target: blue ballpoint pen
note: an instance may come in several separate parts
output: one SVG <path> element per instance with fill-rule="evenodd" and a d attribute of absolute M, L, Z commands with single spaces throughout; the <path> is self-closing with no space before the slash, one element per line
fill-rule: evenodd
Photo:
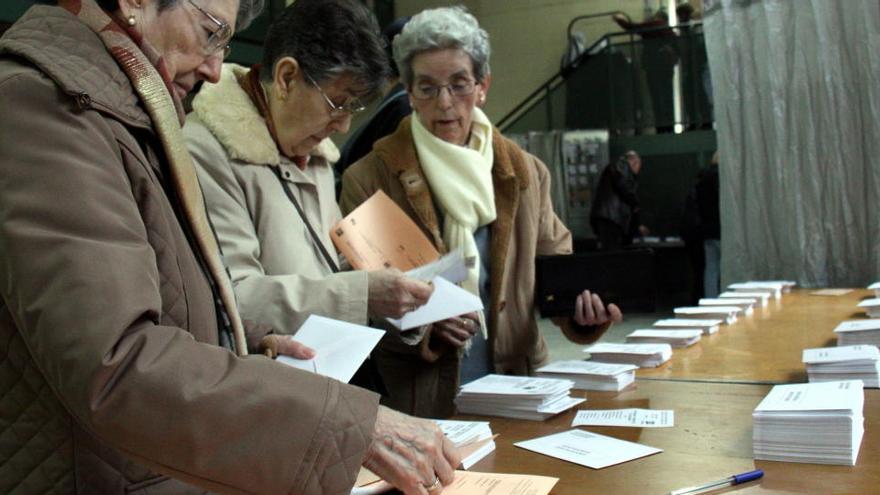
<path fill-rule="evenodd" d="M 667 495 L 695 495 L 755 480 L 763 477 L 764 473 L 760 468 L 756 470 L 736 475 L 724 479 L 697 486 L 690 487 L 672 491 Z"/>

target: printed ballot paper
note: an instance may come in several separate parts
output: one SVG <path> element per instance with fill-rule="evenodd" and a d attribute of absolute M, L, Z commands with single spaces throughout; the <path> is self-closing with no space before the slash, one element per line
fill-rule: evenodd
<path fill-rule="evenodd" d="M 498 436 L 493 434 L 489 422 L 446 420 L 434 419 L 435 423 L 440 427 L 444 434 L 458 449 L 461 459 L 461 468 L 468 469 L 496 449 L 494 439 Z"/>
<path fill-rule="evenodd" d="M 405 271 L 422 266 L 438 259 L 440 255 L 429 240 L 410 217 L 380 189 L 331 229 L 330 236 L 335 246 L 346 258 L 355 269 L 369 271 L 392 267 Z"/>
<path fill-rule="evenodd" d="M 388 321 L 401 330 L 407 330 L 483 309 L 482 299 L 448 281 L 441 276 L 437 276 L 432 281 L 434 289 L 427 303 L 413 311 L 407 313 L 400 319 L 388 318 Z"/>
<path fill-rule="evenodd" d="M 581 430 L 576 429 L 513 444 L 518 447 L 538 453 L 595 469 L 599 469 L 662 452 L 662 449 L 625 441 Z"/>
<path fill-rule="evenodd" d="M 311 315 L 292 338 L 316 350 L 316 356 L 308 360 L 297 359 L 286 356 L 278 356 L 277 361 L 295 367 L 333 378 L 342 382 L 347 383 L 384 335 L 385 331 L 315 315 Z"/>
<path fill-rule="evenodd" d="M 572 423 L 572 427 L 581 426 L 605 426 L 657 428 L 674 426 L 674 410 L 656 410 L 633 408 L 627 409 L 603 410 L 578 410 Z"/>
<path fill-rule="evenodd" d="M 543 476 L 515 474 L 487 473 L 460 471 L 455 471 L 455 477 L 453 483 L 443 488 L 443 495 L 547 495 L 558 481 L 558 478 Z M 381 493 L 393 489 L 391 485 L 362 467 L 355 486 L 351 491 L 351 495 L 369 495 Z"/>

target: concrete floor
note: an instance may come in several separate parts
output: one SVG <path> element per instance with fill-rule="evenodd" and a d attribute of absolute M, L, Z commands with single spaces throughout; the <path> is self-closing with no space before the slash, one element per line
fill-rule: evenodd
<path fill-rule="evenodd" d="M 562 333 L 549 319 L 539 319 L 538 324 L 548 346 L 551 361 L 578 359 L 584 359 L 585 355 L 582 350 L 585 346 L 572 343 Z M 625 314 L 622 322 L 614 325 L 599 341 L 621 343 L 625 341 L 625 336 L 634 330 L 642 328 L 650 328 L 655 320 L 672 317 L 672 311 L 654 313 L 647 313 Z"/>

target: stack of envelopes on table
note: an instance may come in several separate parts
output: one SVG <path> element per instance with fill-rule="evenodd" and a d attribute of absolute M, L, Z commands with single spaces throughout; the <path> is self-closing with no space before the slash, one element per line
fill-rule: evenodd
<path fill-rule="evenodd" d="M 726 324 L 731 324 L 736 322 L 738 314 L 743 312 L 741 308 L 736 306 L 698 306 L 694 307 L 683 307 L 675 308 L 674 311 L 676 318 L 698 319 L 721 319 Z"/>
<path fill-rule="evenodd" d="M 691 346 L 701 339 L 702 333 L 702 329 L 637 329 L 626 336 L 627 343 L 665 343 L 674 348 L 683 348 Z"/>
<path fill-rule="evenodd" d="M 876 318 L 880 317 L 880 298 L 872 298 L 860 302 L 857 306 L 864 309 L 870 318 Z"/>
<path fill-rule="evenodd" d="M 471 421 L 443 420 L 434 420 L 441 429 L 446 437 L 459 449 L 459 453 L 462 457 L 461 463 L 462 469 L 470 469 L 473 465 L 496 449 L 493 433 L 489 422 Z"/>
<path fill-rule="evenodd" d="M 575 389 L 605 391 L 619 391 L 634 382 L 637 366 L 626 364 L 617 364 L 578 360 L 554 362 L 536 370 L 536 376 L 572 380 Z"/>
<path fill-rule="evenodd" d="M 875 297 L 880 298 L 880 282 L 876 282 L 868 286 L 868 290 L 873 290 L 875 294 Z"/>
<path fill-rule="evenodd" d="M 769 292 L 757 292 L 735 291 L 726 291 L 718 295 L 718 299 L 753 299 L 756 306 L 766 307 L 769 303 L 771 295 Z"/>
<path fill-rule="evenodd" d="M 772 297 L 776 299 L 780 299 L 782 294 L 784 285 L 780 284 L 764 282 L 745 282 L 741 283 L 736 283 L 728 285 L 728 290 L 736 292 L 761 292 L 768 293 Z"/>
<path fill-rule="evenodd" d="M 865 319 L 863 320 L 853 320 L 841 322 L 834 330 L 837 335 L 837 346 L 854 345 L 874 345 L 880 347 L 880 319 Z"/>
<path fill-rule="evenodd" d="M 568 380 L 534 377 L 511 376 L 491 374 L 461 386 L 455 401 L 459 413 L 497 416 L 529 420 L 545 420 L 586 400 L 582 398 L 573 398 L 569 395 L 574 383 Z"/>
<path fill-rule="evenodd" d="M 749 315 L 753 313 L 755 305 L 757 301 L 752 298 L 701 298 L 698 302 L 698 306 L 708 306 L 712 307 L 719 306 L 732 306 L 739 307 L 745 315 Z"/>
<path fill-rule="evenodd" d="M 878 388 L 878 378 L 880 378 L 880 350 L 874 345 L 852 345 L 836 347 L 808 349 L 803 350 L 803 358 L 810 382 L 820 382 L 862 379 L 866 388 Z"/>
<path fill-rule="evenodd" d="M 653 323 L 653 328 L 664 329 L 699 329 L 706 335 L 717 333 L 721 324 L 724 323 L 719 319 L 697 319 L 673 318 L 659 320 Z"/>
<path fill-rule="evenodd" d="M 622 344 L 612 343 L 598 343 L 584 349 L 584 352 L 590 353 L 592 361 L 609 363 L 630 364 L 642 367 L 657 367 L 669 360 L 672 354 L 672 347 L 668 344 L 638 344 L 626 343 Z"/>
<path fill-rule="evenodd" d="M 863 383 L 859 380 L 847 381 L 782 385 L 775 386 L 753 412 L 753 444 L 754 458 L 764 460 L 826 464 L 855 465 L 864 431 L 863 411 L 864 401 Z"/>

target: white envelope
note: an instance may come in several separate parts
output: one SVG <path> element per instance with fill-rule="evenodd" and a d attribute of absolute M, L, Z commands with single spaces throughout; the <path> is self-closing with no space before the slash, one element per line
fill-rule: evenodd
<path fill-rule="evenodd" d="M 292 338 L 316 350 L 316 356 L 308 361 L 285 356 L 278 356 L 277 361 L 301 369 L 314 372 L 347 383 L 381 339 L 385 331 L 315 315 L 311 315 Z"/>
<path fill-rule="evenodd" d="M 480 298 L 461 288 L 441 277 L 437 276 L 432 280 L 434 291 L 426 304 L 406 314 L 400 319 L 388 318 L 388 321 L 401 330 L 407 330 L 483 309 L 483 305 Z"/>

